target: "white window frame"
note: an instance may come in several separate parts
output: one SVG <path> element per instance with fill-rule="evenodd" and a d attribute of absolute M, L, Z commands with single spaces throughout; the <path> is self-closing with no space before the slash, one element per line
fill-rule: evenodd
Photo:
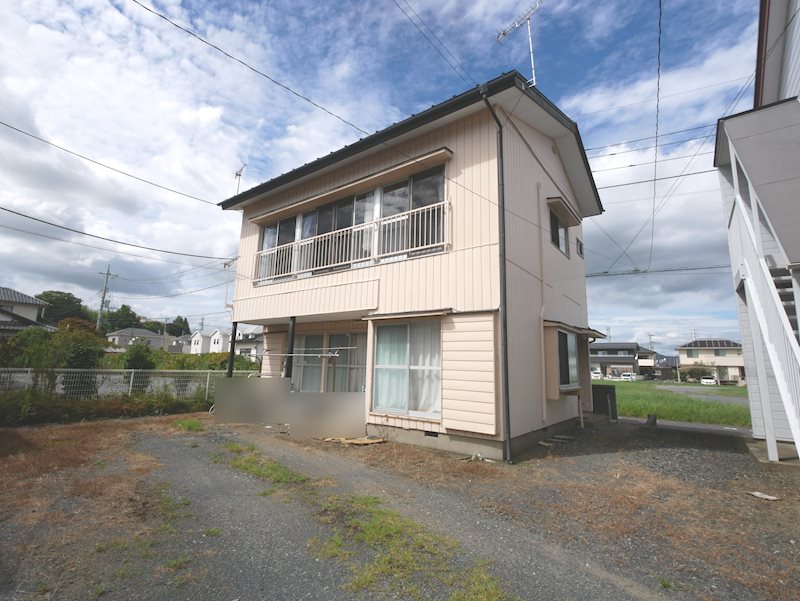
<path fill-rule="evenodd" d="M 563 329 L 558 329 L 557 340 L 557 346 L 559 361 L 559 390 L 566 391 L 576 390 L 580 388 L 579 367 L 580 369 L 577 345 L 577 334 Z M 568 373 L 568 383 L 562 382 L 562 339 L 561 334 L 566 335 L 567 347 L 567 357 L 568 363 L 567 367 Z M 574 371 L 569 362 L 574 353 Z M 572 348 L 573 353 L 570 353 L 570 340 L 574 341 Z"/>
<path fill-rule="evenodd" d="M 442 388 L 441 368 L 442 360 L 441 321 L 427 321 L 425 322 L 390 323 L 376 326 L 374 336 L 373 365 L 372 376 L 372 397 L 370 405 L 372 413 L 400 415 L 419 418 L 441 420 Z M 437 323 L 439 330 L 439 366 L 410 366 L 411 354 L 411 326 L 423 323 Z M 438 373 L 439 389 L 438 405 L 437 410 L 431 412 L 409 411 L 410 389 L 410 379 L 411 371 L 434 371 Z M 404 382 L 406 394 L 404 411 L 390 408 L 375 407 L 376 374 L 378 369 L 390 370 L 402 370 L 405 374 Z M 406 326 L 406 360 L 405 365 L 380 365 L 377 360 L 378 352 L 378 332 L 380 328 Z"/>

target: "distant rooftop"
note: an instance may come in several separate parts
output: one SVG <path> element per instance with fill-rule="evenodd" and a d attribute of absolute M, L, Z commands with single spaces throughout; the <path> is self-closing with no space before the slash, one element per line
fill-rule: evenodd
<path fill-rule="evenodd" d="M 699 339 L 676 348 L 681 349 L 708 348 L 712 349 L 721 348 L 741 348 L 741 343 L 736 342 L 725 339 Z"/>
<path fill-rule="evenodd" d="M 36 298 L 19 292 L 10 288 L 0 287 L 0 302 L 9 302 L 17 304 L 30 304 L 46 306 L 49 303 Z"/>

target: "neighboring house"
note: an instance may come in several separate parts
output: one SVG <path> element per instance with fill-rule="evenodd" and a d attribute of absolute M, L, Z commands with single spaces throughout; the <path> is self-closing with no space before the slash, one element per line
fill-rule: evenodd
<path fill-rule="evenodd" d="M 745 367 L 741 344 L 726 339 L 704 339 L 693 341 L 677 348 L 679 355 L 679 365 L 682 370 L 693 367 L 707 367 L 710 374 L 714 376 L 719 383 L 736 383 L 743 382 L 745 377 Z"/>
<path fill-rule="evenodd" d="M 339 391 L 361 395 L 364 408 L 362 428 L 414 443 L 479 451 L 489 456 L 511 458 L 512 449 L 533 443 L 545 430 L 577 417 L 580 405 L 592 409 L 588 341 L 603 335 L 588 328 L 581 220 L 603 212 L 576 125 L 517 72 L 511 72 L 220 203 L 223 208 L 244 213 L 232 321 L 265 326 L 264 376 L 290 376 L 296 391 Z"/>
<path fill-rule="evenodd" d="M 263 352 L 263 326 L 255 325 L 239 324 L 236 335 L 235 352 L 238 355 L 245 356 L 254 362 L 260 362 Z"/>
<path fill-rule="evenodd" d="M 204 354 L 210 352 L 211 337 L 213 333 L 199 330 L 194 332 L 191 336 L 190 349 L 189 354 Z"/>
<path fill-rule="evenodd" d="M 228 353 L 231 349 L 231 331 L 224 328 L 218 328 L 211 333 L 211 339 L 208 344 L 208 353 Z"/>
<path fill-rule="evenodd" d="M 591 370 L 601 372 L 605 378 L 617 379 L 621 377 L 622 373 L 633 373 L 637 375 L 642 374 L 641 367 L 651 368 L 655 366 L 655 352 L 640 346 L 636 342 L 624 343 L 605 343 L 593 342 L 589 346 Z"/>
<path fill-rule="evenodd" d="M 126 328 L 111 332 L 106 335 L 108 340 L 119 347 L 124 347 L 137 342 L 141 342 L 155 349 L 161 349 L 168 348 L 172 343 L 174 337 L 167 335 L 167 336 L 142 328 Z"/>
<path fill-rule="evenodd" d="M 766 439 L 769 459 L 778 460 L 777 441 L 793 441 L 800 454 L 800 346 L 798 342 L 797 308 L 800 304 L 800 200 L 800 99 L 800 0 L 762 0 L 757 44 L 754 109 L 719 119 L 714 164 L 719 170 L 743 345 L 744 362 L 749 378 L 748 391 L 754 437 Z"/>
<path fill-rule="evenodd" d="M 170 345 L 167 350 L 171 353 L 179 354 L 182 353 L 186 354 L 190 354 L 191 350 L 191 346 L 192 336 L 187 334 L 188 335 L 183 335 L 173 339 Z"/>
<path fill-rule="evenodd" d="M 6 287 L 0 287 L 0 339 L 12 337 L 20 331 L 30 327 L 42 327 L 52 332 L 55 328 L 41 321 L 41 312 L 49 304 L 36 298 Z"/>

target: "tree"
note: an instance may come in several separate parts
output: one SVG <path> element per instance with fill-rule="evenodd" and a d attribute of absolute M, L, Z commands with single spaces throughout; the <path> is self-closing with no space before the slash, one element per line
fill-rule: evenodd
<path fill-rule="evenodd" d="M 177 316 L 172 322 L 167 325 L 167 332 L 169 335 L 178 337 L 184 335 L 190 334 L 190 330 L 188 321 L 185 317 Z"/>
<path fill-rule="evenodd" d="M 162 334 L 164 329 L 164 323 L 154 320 L 148 320 L 142 322 L 141 326 L 145 329 L 149 330 L 156 333 Z"/>
<path fill-rule="evenodd" d="M 58 323 L 63 319 L 72 317 L 82 319 L 91 320 L 90 312 L 88 308 L 82 305 L 82 300 L 74 295 L 68 292 L 53 290 L 48 290 L 35 295 L 38 299 L 48 303 L 50 305 L 44 308 L 43 318 L 54 323 Z"/>
<path fill-rule="evenodd" d="M 92 370 L 98 368 L 105 351 L 106 340 L 82 329 L 66 327 L 60 327 L 52 337 L 53 367 L 84 370 Z M 63 375 L 64 396 L 75 398 L 91 398 L 97 394 L 96 377 L 93 372 L 68 372 Z"/>
<path fill-rule="evenodd" d="M 109 312 L 105 318 L 108 331 L 114 331 L 127 328 L 142 327 L 140 318 L 132 309 L 129 305 L 123 304 L 119 309 Z"/>
<path fill-rule="evenodd" d="M 129 346 L 125 353 L 124 364 L 125 369 L 136 370 L 151 370 L 155 368 L 156 364 L 154 358 L 152 349 L 145 342 L 135 342 Z M 150 380 L 150 373 L 139 371 L 134 371 L 131 386 L 131 392 L 144 392 L 148 388 Z M 125 376 L 130 379 L 130 374 Z"/>
<path fill-rule="evenodd" d="M 0 342 L 0 367 L 36 368 L 38 369 L 52 367 L 52 351 L 51 342 L 52 334 L 43 328 L 35 327 L 30 327 L 19 332 L 11 338 Z"/>
<path fill-rule="evenodd" d="M 70 317 L 60 321 L 58 325 L 59 330 L 82 331 L 91 334 L 95 334 L 95 324 L 82 318 Z"/>

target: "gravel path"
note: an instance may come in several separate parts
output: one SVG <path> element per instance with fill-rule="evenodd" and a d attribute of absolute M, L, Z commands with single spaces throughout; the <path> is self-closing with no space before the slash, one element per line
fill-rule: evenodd
<path fill-rule="evenodd" d="M 64 599 L 257 601 L 263 599 L 407 599 L 448 598 L 441 590 L 366 588 L 353 592 L 345 587 L 354 574 L 342 560 L 322 558 L 317 541 L 331 540 L 333 524 L 319 519 L 320 500 L 370 495 L 429 530 L 460 541 L 456 565 L 484 565 L 506 592 L 525 600 L 551 599 L 650 600 L 662 599 L 747 600 L 799 598 L 800 469 L 762 467 L 745 451 L 742 437 L 667 429 L 649 429 L 633 423 L 602 424 L 576 432 L 573 443 L 538 449 L 514 464 L 462 461 L 450 455 L 394 443 L 349 448 L 313 440 L 293 440 L 256 426 L 215 426 L 205 418 L 206 432 L 184 434 L 171 428 L 173 417 L 127 426 L 133 432 L 56 471 L 33 470 L 26 478 L 12 479 L 22 466 L 37 462 L 35 452 L 54 432 L 46 429 L 18 456 L 0 460 L 0 470 L 11 487 L 0 491 L 0 600 Z M 276 486 L 234 469 L 229 463 L 238 443 L 312 479 L 296 488 Z M 770 503 L 748 495 L 753 490 L 775 495 L 781 500 Z"/>

